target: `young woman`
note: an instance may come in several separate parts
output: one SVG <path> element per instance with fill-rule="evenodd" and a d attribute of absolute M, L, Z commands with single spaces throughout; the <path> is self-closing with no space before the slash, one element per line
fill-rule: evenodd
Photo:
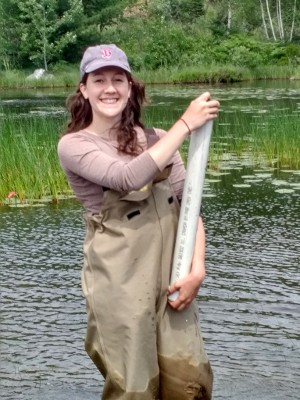
<path fill-rule="evenodd" d="M 195 297 L 205 276 L 204 254 L 205 238 L 202 220 L 200 216 L 193 260 L 190 274 L 169 288 L 170 271 L 185 173 L 183 164 L 178 149 L 190 133 L 208 121 L 217 117 L 219 103 L 210 99 L 210 93 L 204 93 L 193 101 L 181 117 L 168 132 L 157 129 L 145 129 L 140 119 L 141 107 L 145 100 L 144 85 L 132 77 L 126 54 L 114 45 L 101 45 L 88 48 L 81 62 L 81 80 L 78 91 L 68 99 L 71 120 L 58 145 L 58 152 L 61 164 L 76 195 L 85 208 L 86 236 L 84 244 L 84 263 L 82 275 L 82 286 L 87 305 L 88 325 L 85 343 L 87 352 L 105 378 L 102 400 L 149 400 L 153 399 L 172 400 L 211 399 L 212 385 L 212 371 L 203 346 L 198 318 L 198 309 Z M 179 297 L 172 303 L 167 296 L 179 289 Z"/>

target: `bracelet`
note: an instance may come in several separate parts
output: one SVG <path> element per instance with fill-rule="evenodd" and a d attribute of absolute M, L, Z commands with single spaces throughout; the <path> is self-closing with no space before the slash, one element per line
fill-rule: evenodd
<path fill-rule="evenodd" d="M 189 135 L 191 135 L 191 131 L 188 125 L 184 119 L 183 118 L 179 118 L 179 120 L 180 120 L 185 124 L 188 129 L 189 133 Z"/>

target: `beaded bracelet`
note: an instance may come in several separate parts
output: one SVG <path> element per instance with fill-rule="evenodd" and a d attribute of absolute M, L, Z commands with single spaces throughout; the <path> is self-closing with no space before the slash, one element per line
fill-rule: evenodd
<path fill-rule="evenodd" d="M 188 129 L 190 135 L 191 133 L 191 131 L 188 125 L 184 119 L 183 118 L 179 118 L 179 120 L 181 120 L 186 126 Z"/>

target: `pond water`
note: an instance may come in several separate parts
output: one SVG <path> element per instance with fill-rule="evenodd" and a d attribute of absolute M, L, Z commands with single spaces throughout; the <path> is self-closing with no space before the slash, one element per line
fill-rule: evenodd
<path fill-rule="evenodd" d="M 215 375 L 214 399 L 256 400 L 261 399 L 300 399 L 300 187 L 300 171 L 257 165 L 249 165 L 246 153 L 243 159 L 223 159 L 219 173 L 208 170 L 203 201 L 204 219 L 207 237 L 206 250 L 207 276 L 198 295 L 199 310 L 206 350 L 209 355 Z M 4 400 L 31 399 L 99 399 L 103 384 L 102 379 L 83 349 L 86 318 L 84 301 L 80 286 L 84 225 L 81 217 L 83 210 L 76 200 L 63 200 L 57 205 L 46 204 L 43 208 L 0 208 L 1 334 L 0 394 Z M 298 82 L 239 83 L 231 86 L 215 86 L 208 88 L 222 103 L 222 114 L 238 108 L 254 116 L 261 110 L 272 112 L 285 108 L 292 115 L 299 112 L 300 86 Z M 0 108 L 4 116 L 8 112 L 17 116 L 23 114 L 29 117 L 65 116 L 64 99 L 73 90 L 53 89 L 28 91 L 0 91 Z M 166 126 L 169 122 L 164 119 L 166 107 L 176 118 L 190 100 L 208 86 L 187 86 L 183 87 L 151 86 L 148 90 L 152 100 L 145 117 L 155 119 L 156 126 Z"/>

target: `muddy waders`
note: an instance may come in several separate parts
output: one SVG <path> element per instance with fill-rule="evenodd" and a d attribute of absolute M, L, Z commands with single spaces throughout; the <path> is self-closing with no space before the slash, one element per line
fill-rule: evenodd
<path fill-rule="evenodd" d="M 105 191 L 100 215 L 85 214 L 86 228 L 86 238 L 84 244 L 84 265 L 82 275 L 82 285 L 87 305 L 88 325 L 85 343 L 87 353 L 105 378 L 102 400 L 174 400 L 211 399 L 212 383 L 213 378 L 211 368 L 203 346 L 198 318 L 198 308 L 195 299 L 188 309 L 181 311 L 174 310 L 167 302 L 167 293 L 179 212 L 179 204 L 167 178 L 141 191 L 142 199 L 131 198 L 113 190 Z"/>

